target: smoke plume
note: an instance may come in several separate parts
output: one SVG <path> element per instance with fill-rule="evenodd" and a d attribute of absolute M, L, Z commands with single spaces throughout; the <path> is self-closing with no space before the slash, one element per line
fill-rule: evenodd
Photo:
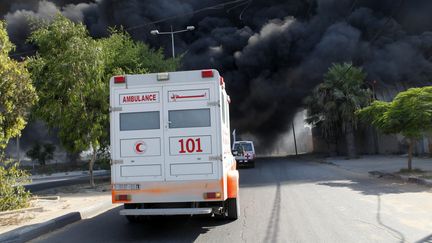
<path fill-rule="evenodd" d="M 108 35 L 107 27 L 123 25 L 135 39 L 144 41 L 154 47 L 164 47 L 168 57 L 171 51 L 169 36 L 151 36 L 149 31 L 156 28 L 160 30 L 181 29 L 188 25 L 195 25 L 195 31 L 182 33 L 175 36 L 176 54 L 184 53 L 183 69 L 217 68 L 225 78 L 232 102 L 231 109 L 232 127 L 243 133 L 251 133 L 259 138 L 263 144 L 271 145 L 271 141 L 288 128 L 293 115 L 301 105 L 303 98 L 309 94 L 312 88 L 322 81 L 322 76 L 333 62 L 351 62 L 355 65 L 363 67 L 367 73 L 369 82 L 376 81 L 376 90 L 388 89 L 402 82 L 410 86 L 420 86 L 432 83 L 432 0 L 383 0 L 379 1 L 371 0 L 247 0 L 228 3 L 221 0 L 193 0 L 189 1 L 173 0 L 134 1 L 130 0 L 64 1 L 41 1 L 22 0 L 18 1 L 0 1 L 0 12 L 8 24 L 8 31 L 12 40 L 18 47 L 17 53 L 32 49 L 24 43 L 29 33 L 29 18 L 51 19 L 58 11 L 74 21 L 82 21 L 94 38 Z"/>

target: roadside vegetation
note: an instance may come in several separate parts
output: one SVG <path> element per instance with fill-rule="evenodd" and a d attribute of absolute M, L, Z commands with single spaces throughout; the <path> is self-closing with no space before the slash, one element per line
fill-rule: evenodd
<path fill-rule="evenodd" d="M 361 68 L 355 67 L 348 63 L 341 64 L 333 64 L 325 75 L 322 83 L 315 87 L 311 95 L 305 99 L 305 105 L 307 109 L 307 117 L 306 122 L 317 127 L 321 130 L 323 138 L 334 147 L 329 146 L 329 151 L 336 149 L 338 139 L 342 136 L 345 136 L 348 158 L 352 158 L 356 157 L 356 148 L 354 134 L 355 129 L 360 121 L 373 126 L 385 134 L 401 134 L 408 140 L 408 151 L 407 171 L 413 171 L 412 162 L 415 145 L 419 139 L 426 135 L 430 138 L 432 133 L 432 86 L 417 88 L 411 88 L 396 95 L 392 102 L 388 102 L 375 100 L 371 103 L 372 98 L 370 90 L 365 85 L 365 79 L 366 75 Z"/>
<path fill-rule="evenodd" d="M 59 14 L 52 22 L 39 24 L 28 40 L 37 47 L 37 54 L 29 59 L 29 68 L 39 97 L 39 101 L 33 110 L 35 117 L 45 122 L 50 129 L 56 129 L 63 147 L 70 153 L 77 153 L 88 150 L 92 151 L 91 158 L 89 162 L 90 184 L 94 187 L 93 168 L 99 150 L 105 151 L 109 143 L 109 80 L 111 76 L 132 73 L 143 73 L 163 71 L 172 71 L 177 68 L 179 60 L 165 59 L 161 50 L 153 50 L 143 43 L 133 41 L 129 35 L 120 29 L 112 29 L 109 38 L 95 39 L 90 36 L 85 26 L 81 23 L 75 23 Z"/>
<path fill-rule="evenodd" d="M 32 159 L 33 161 L 37 160 L 41 166 L 45 166 L 47 161 L 52 160 L 55 152 L 56 148 L 53 144 L 49 143 L 46 143 L 42 145 L 39 143 L 35 143 L 32 148 L 28 151 L 27 151 L 26 155 Z"/>
<path fill-rule="evenodd" d="M 29 182 L 29 175 L 26 171 L 19 168 L 19 163 L 9 160 L 2 159 L 2 163 L 0 167 L 0 211 L 12 210 L 17 209 L 23 208 L 29 206 L 30 201 L 31 197 L 31 193 L 24 188 L 23 183 Z"/>
<path fill-rule="evenodd" d="M 412 161 L 414 145 L 424 134 L 430 134 L 432 130 L 432 86 L 426 86 L 428 87 L 416 88 L 411 88 L 398 94 L 391 102 L 375 101 L 369 106 L 359 110 L 357 113 L 362 120 L 371 124 L 385 134 L 401 134 L 409 140 L 407 169 L 412 171 Z"/>
<path fill-rule="evenodd" d="M 4 22 L 0 20 L 0 211 L 22 208 L 28 206 L 30 193 L 26 192 L 22 184 L 27 181 L 28 175 L 18 167 L 18 163 L 5 158 L 4 150 L 10 139 L 14 137 L 19 136 L 21 131 L 26 125 L 26 120 L 30 107 L 37 101 L 37 97 L 35 89 L 32 84 L 29 73 L 26 68 L 27 62 L 18 62 L 9 58 L 9 53 L 14 49 L 14 45 L 10 41 L 6 31 Z"/>
<path fill-rule="evenodd" d="M 34 29 L 28 41 L 37 47 L 37 54 L 22 61 L 12 60 L 8 55 L 14 48 L 8 37 L 4 22 L 0 21 L 0 210 L 9 210 L 27 207 L 31 193 L 26 192 L 22 184 L 28 181 L 29 175 L 19 167 L 18 162 L 7 160 L 3 152 L 10 139 L 19 136 L 21 131 L 26 125 L 27 117 L 31 114 L 32 118 L 44 121 L 49 128 L 57 131 L 62 147 L 72 155 L 85 151 L 93 151 L 88 166 L 91 175 L 90 184 L 94 187 L 93 170 L 94 165 L 97 160 L 102 168 L 109 166 L 109 120 L 109 77 L 116 75 L 168 71 L 174 71 L 179 65 L 179 59 L 165 59 L 162 50 L 151 49 L 145 43 L 133 41 L 129 35 L 121 29 L 111 29 L 109 37 L 97 39 L 91 38 L 83 23 L 75 23 L 59 14 L 52 22 L 35 21 Z M 53 158 L 55 147 L 49 144 L 39 144 L 28 151 L 27 155 L 42 165 Z"/>
<path fill-rule="evenodd" d="M 364 87 L 364 82 L 366 75 L 364 71 L 360 68 L 356 67 L 349 63 L 342 64 L 333 64 L 324 76 L 324 81 L 315 88 L 310 96 L 305 99 L 305 103 L 307 110 L 307 117 L 306 122 L 314 126 L 318 126 L 321 130 L 323 136 L 329 145 L 336 146 L 337 140 L 341 135 L 345 136 L 348 154 L 348 158 L 354 158 L 357 156 L 354 133 L 357 128 L 358 120 L 355 111 L 369 104 L 371 93 L 368 89 Z M 332 150 L 336 148 L 328 148 Z"/>

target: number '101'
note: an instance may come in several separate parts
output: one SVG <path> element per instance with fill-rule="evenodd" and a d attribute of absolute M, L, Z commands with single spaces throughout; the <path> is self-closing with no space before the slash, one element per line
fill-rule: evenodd
<path fill-rule="evenodd" d="M 199 152 L 203 152 L 202 148 L 201 147 L 201 139 L 199 138 L 194 139 L 190 138 L 185 141 L 184 139 L 180 139 L 179 141 L 180 145 L 180 149 L 179 153 L 190 153 Z"/>

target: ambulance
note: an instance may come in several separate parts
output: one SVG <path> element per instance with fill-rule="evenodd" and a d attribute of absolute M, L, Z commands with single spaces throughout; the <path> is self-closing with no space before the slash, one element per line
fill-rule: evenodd
<path fill-rule="evenodd" d="M 119 212 L 131 222 L 139 221 L 143 216 L 160 215 L 194 215 L 199 214 L 218 215 L 235 220 L 240 216 L 239 192 L 239 174 L 236 168 L 236 162 L 231 152 L 230 146 L 229 97 L 226 92 L 224 80 L 216 69 L 116 76 L 110 78 L 110 127 L 112 202 L 124 204 L 124 208 Z"/>

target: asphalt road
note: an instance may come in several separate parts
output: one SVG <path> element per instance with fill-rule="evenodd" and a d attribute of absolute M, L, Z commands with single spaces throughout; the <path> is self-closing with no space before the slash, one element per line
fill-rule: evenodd
<path fill-rule="evenodd" d="M 411 184 L 405 185 L 395 181 L 374 178 L 348 171 L 335 166 L 291 159 L 274 158 L 258 160 L 254 169 L 240 169 L 242 217 L 236 221 L 229 221 L 201 216 L 197 217 L 164 217 L 139 224 L 129 224 L 123 217 L 118 215 L 119 207 L 95 217 L 75 223 L 64 228 L 36 239 L 32 242 L 190 242 L 359 242 L 432 242 L 432 192 L 428 188 Z"/>

